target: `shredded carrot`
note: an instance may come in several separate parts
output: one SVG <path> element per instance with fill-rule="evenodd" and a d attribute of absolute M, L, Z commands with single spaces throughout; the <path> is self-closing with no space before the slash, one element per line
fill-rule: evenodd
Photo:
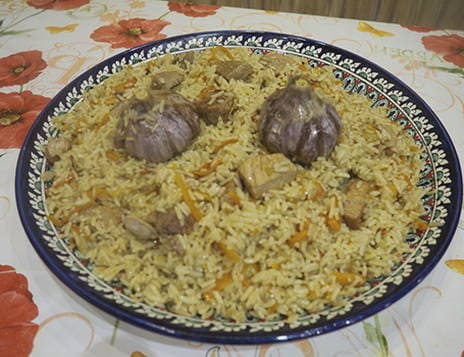
<path fill-rule="evenodd" d="M 318 199 L 324 196 L 325 194 L 325 190 L 324 188 L 319 181 L 315 180 L 314 183 L 316 187 L 316 190 L 314 194 L 314 198 Z"/>
<path fill-rule="evenodd" d="M 109 121 L 110 117 L 109 113 L 106 113 L 100 121 L 95 127 L 95 130 L 98 131 Z"/>
<path fill-rule="evenodd" d="M 308 238 L 308 234 L 309 228 L 311 224 L 311 220 L 309 218 L 304 224 L 301 230 L 295 233 L 287 242 L 290 246 L 294 246 L 297 243 L 305 240 Z"/>
<path fill-rule="evenodd" d="M 329 228 L 332 232 L 336 232 L 340 231 L 341 227 L 341 222 L 339 218 L 335 217 L 327 217 L 326 219 L 326 223 Z"/>
<path fill-rule="evenodd" d="M 64 185 L 69 183 L 74 180 L 74 176 L 72 175 L 68 175 L 68 176 L 63 179 L 63 180 L 53 183 L 52 187 L 53 189 L 58 188 Z"/>
<path fill-rule="evenodd" d="M 227 247 L 224 243 L 220 242 L 216 242 L 215 245 L 224 255 L 225 256 L 234 262 L 238 263 L 241 262 L 241 258 L 239 254 L 235 251 Z"/>
<path fill-rule="evenodd" d="M 239 204 L 240 206 L 241 202 L 240 198 L 236 192 L 237 191 L 230 191 L 226 192 L 227 197 L 229 198 L 230 202 L 238 206 Z"/>
<path fill-rule="evenodd" d="M 203 216 L 201 212 L 197 206 L 189 191 L 189 188 L 181 175 L 176 173 L 174 176 L 174 180 L 176 184 L 179 188 L 181 192 L 183 200 L 186 203 L 190 210 L 192 215 L 196 221 L 200 221 L 201 220 Z"/>
<path fill-rule="evenodd" d="M 105 156 L 112 161 L 116 162 L 117 161 L 119 160 L 120 156 L 115 150 L 109 150 L 105 152 Z"/>
<path fill-rule="evenodd" d="M 229 60 L 233 60 L 234 58 L 233 56 L 228 49 L 222 46 L 216 46 L 211 49 L 212 58 L 216 60 L 220 60 L 219 59 L 217 55 L 220 53 L 224 54 Z"/>
<path fill-rule="evenodd" d="M 123 92 L 128 89 L 133 88 L 137 82 L 137 80 L 134 76 L 123 83 L 120 84 L 113 87 L 113 91 L 114 90 L 117 92 Z"/>
<path fill-rule="evenodd" d="M 226 287 L 232 283 L 232 274 L 233 273 L 229 272 L 224 275 L 221 278 L 217 279 L 215 287 L 214 286 L 213 290 L 218 291 L 224 290 Z"/>
<path fill-rule="evenodd" d="M 244 278 L 242 282 L 242 286 L 245 288 L 248 288 L 251 284 L 251 280 L 247 278 Z"/>
<path fill-rule="evenodd" d="M 71 227 L 72 231 L 77 235 L 80 235 L 81 233 L 81 231 L 78 225 L 74 224 L 72 224 Z"/>
<path fill-rule="evenodd" d="M 208 86 L 204 88 L 203 88 L 199 95 L 198 100 L 201 100 L 199 101 L 206 99 L 210 92 L 212 92 L 215 88 L 212 86 Z"/>
<path fill-rule="evenodd" d="M 304 71 L 308 69 L 307 65 L 305 64 L 301 64 L 297 67 L 302 71 Z"/>
<path fill-rule="evenodd" d="M 410 176 L 409 178 L 406 174 L 402 173 L 404 174 L 400 174 L 399 177 L 400 177 L 407 183 L 408 189 L 411 189 L 413 187 L 413 183 L 411 181 Z"/>
<path fill-rule="evenodd" d="M 52 224 L 58 227 L 60 227 L 64 226 L 67 222 L 67 220 L 62 218 L 59 218 L 51 215 L 49 216 L 48 217 L 49 221 L 53 223 Z"/>
<path fill-rule="evenodd" d="M 427 230 L 428 226 L 426 222 L 423 220 L 419 218 L 415 221 L 415 225 L 418 230 L 423 231 Z"/>
<path fill-rule="evenodd" d="M 116 104 L 117 102 L 117 98 L 112 96 L 109 97 L 104 100 L 104 104 L 111 105 Z"/>
<path fill-rule="evenodd" d="M 208 301 L 212 301 L 214 298 L 213 294 L 211 292 L 207 292 L 203 294 L 203 296 L 204 300 Z"/>
<path fill-rule="evenodd" d="M 273 305 L 268 308 L 267 307 L 267 312 L 271 314 L 275 313 L 276 312 L 277 312 L 278 305 L 276 304 Z"/>
<path fill-rule="evenodd" d="M 313 291 L 310 291 L 307 296 L 309 298 L 307 299 L 313 300 L 317 298 L 317 294 Z"/>
<path fill-rule="evenodd" d="M 353 282 L 357 281 L 364 282 L 364 277 L 358 274 L 346 272 L 334 272 L 335 277 L 337 282 L 342 285 L 347 285 Z"/>
<path fill-rule="evenodd" d="M 239 141 L 238 138 L 231 138 L 226 140 L 225 140 L 217 144 L 214 149 L 214 153 L 216 153 L 226 146 L 232 144 L 236 143 Z"/>
<path fill-rule="evenodd" d="M 218 159 L 215 160 L 204 164 L 198 169 L 191 172 L 196 176 L 203 177 L 208 175 L 214 171 L 222 162 L 222 160 Z"/>

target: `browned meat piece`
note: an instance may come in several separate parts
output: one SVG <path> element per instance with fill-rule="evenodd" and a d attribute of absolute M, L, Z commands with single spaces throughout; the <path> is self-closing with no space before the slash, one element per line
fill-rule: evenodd
<path fill-rule="evenodd" d="M 239 166 L 239 174 L 251 196 L 255 198 L 260 198 L 264 192 L 272 189 L 276 189 L 280 188 L 294 179 L 297 173 L 297 169 L 295 165 L 283 155 L 279 153 L 280 154 L 272 154 L 258 155 L 250 157 Z"/>
<path fill-rule="evenodd" d="M 229 60 L 231 61 L 226 61 L 218 62 L 216 66 L 216 73 L 222 76 L 228 80 L 234 79 L 237 80 L 247 80 L 253 72 L 253 67 L 249 64 L 243 61 L 233 60 Z"/>
<path fill-rule="evenodd" d="M 195 58 L 195 52 L 193 51 L 189 51 L 187 52 L 186 52 L 178 54 L 175 55 L 175 63 L 178 63 L 182 68 L 186 68 L 188 64 L 194 63 L 193 62 Z"/>
<path fill-rule="evenodd" d="M 68 140 L 64 138 L 57 137 L 55 138 L 50 138 L 46 146 L 43 151 L 48 161 L 52 164 L 56 162 L 60 157 L 60 156 L 71 148 L 71 142 Z"/>
<path fill-rule="evenodd" d="M 172 238 L 168 239 L 168 243 L 170 247 L 176 254 L 180 256 L 184 256 L 185 254 L 185 250 L 184 248 L 177 237 L 170 237 Z"/>
<path fill-rule="evenodd" d="M 179 85 L 184 79 L 184 75 L 177 71 L 167 71 L 158 73 L 153 76 L 152 85 L 153 89 L 165 89 L 169 90 Z"/>
<path fill-rule="evenodd" d="M 364 209 L 366 205 L 367 199 L 370 189 L 370 185 L 366 182 L 360 179 L 353 179 L 348 185 L 345 193 L 345 197 L 343 209 L 343 218 L 345 223 L 352 229 L 358 229 L 363 221 L 363 217 Z"/>
<path fill-rule="evenodd" d="M 134 98 L 121 102 L 110 114 L 119 120 L 114 135 L 114 143 L 116 147 L 125 149 L 128 154 L 139 159 L 154 163 L 165 162 L 184 151 L 187 147 L 200 132 L 200 121 L 193 104 L 182 95 L 165 90 L 151 91 L 145 99 L 138 99 Z"/>
<path fill-rule="evenodd" d="M 195 221 L 192 215 L 188 215 L 184 220 L 183 225 L 178 218 L 173 208 L 165 212 L 154 212 L 148 219 L 158 233 L 168 235 L 182 234 L 186 234 L 190 233 L 193 229 Z"/>
<path fill-rule="evenodd" d="M 126 229 L 130 232 L 137 238 L 143 240 L 156 240 L 157 236 L 155 229 L 151 225 L 145 221 L 136 217 L 130 216 L 126 216 L 123 220 L 123 224 Z"/>
<path fill-rule="evenodd" d="M 277 72 L 281 72 L 287 65 L 293 64 L 298 62 L 296 58 L 292 56 L 280 54 L 276 52 L 273 52 L 266 55 L 265 55 L 260 58 L 260 62 L 264 65 L 268 66 L 272 68 Z"/>
<path fill-rule="evenodd" d="M 220 116 L 223 121 L 227 121 L 232 110 L 234 102 L 234 97 L 229 93 L 218 90 L 211 90 L 197 102 L 196 105 L 197 110 L 200 116 L 207 124 L 211 124 L 213 125 L 217 124 Z"/>
<path fill-rule="evenodd" d="M 334 107 L 322 101 L 312 89 L 308 86 L 301 87 L 296 84 L 296 80 L 292 80 L 286 88 L 276 91 L 266 99 L 261 110 L 259 128 L 262 142 L 270 152 L 280 152 L 293 161 L 307 166 L 319 156 L 327 157 L 333 150 L 338 140 L 341 130 L 341 120 Z"/>

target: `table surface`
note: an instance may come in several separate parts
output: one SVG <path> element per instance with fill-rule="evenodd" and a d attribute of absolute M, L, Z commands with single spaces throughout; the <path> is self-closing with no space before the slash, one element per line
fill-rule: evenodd
<path fill-rule="evenodd" d="M 249 29 L 289 33 L 317 39 L 352 51 L 373 61 L 390 71 L 414 89 L 436 112 L 452 137 L 462 162 L 464 155 L 464 33 L 460 32 L 364 21 L 204 5 L 186 6 L 162 1 L 44 0 L 3 0 L 0 5 L 0 106 L 0 262 L 0 314 L 0 356 L 27 356 L 32 345 L 31 356 L 130 356 L 135 350 L 150 356 L 257 357 L 275 356 L 464 356 L 464 225 L 462 221 L 448 250 L 433 272 L 410 293 L 392 306 L 375 316 L 353 326 L 325 335 L 292 343 L 264 346 L 217 346 L 168 338 L 147 332 L 118 321 L 86 303 L 58 281 L 47 269 L 30 245 L 20 222 L 15 203 L 14 192 L 15 167 L 20 147 L 26 131 L 41 109 L 58 91 L 79 74 L 111 55 L 137 44 L 184 33 L 223 29 Z M 148 32 L 129 41 L 121 32 L 126 28 L 141 26 L 140 17 Z M 367 324 L 378 327 L 378 339 L 368 338 L 364 332 Z M 5 113 L 21 112 L 20 120 L 8 126 Z M 12 291 L 23 296 L 19 307 L 11 302 Z"/>

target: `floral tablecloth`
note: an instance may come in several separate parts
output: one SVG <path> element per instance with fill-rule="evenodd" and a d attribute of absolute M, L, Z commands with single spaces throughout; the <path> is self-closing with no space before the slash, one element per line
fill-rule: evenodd
<path fill-rule="evenodd" d="M 403 80 L 422 96 L 443 121 L 455 144 L 463 162 L 464 155 L 464 32 L 275 12 L 158 1 L 76 0 L 3 0 L 0 4 L 0 356 L 177 356 L 227 357 L 314 356 L 464 356 L 464 223 L 461 222 L 449 249 L 434 271 L 416 288 L 397 303 L 370 319 L 339 331 L 318 337 L 287 344 L 255 346 L 223 346 L 189 342 L 164 337 L 135 328 L 103 313 L 85 302 L 60 283 L 47 269 L 30 245 L 21 225 L 15 205 L 14 188 L 15 167 L 20 147 L 29 127 L 40 111 L 59 90 L 79 74 L 109 56 L 130 47 L 178 34 L 219 29 L 251 29 L 291 33 L 317 39 L 355 52 L 379 64 Z"/>

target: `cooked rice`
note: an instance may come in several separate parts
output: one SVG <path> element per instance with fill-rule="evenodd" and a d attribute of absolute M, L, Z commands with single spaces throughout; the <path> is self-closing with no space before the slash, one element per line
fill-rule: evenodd
<path fill-rule="evenodd" d="M 215 74 L 214 57 L 223 57 L 223 52 L 199 51 L 192 65 L 182 68 L 171 54 L 133 67 L 127 67 L 87 93 L 71 112 L 53 119 L 62 136 L 72 141 L 73 145 L 51 169 L 55 182 L 46 194 L 50 218 L 93 267 L 93 272 L 106 281 L 122 283 L 132 298 L 183 315 L 207 318 L 219 316 L 242 322 L 250 318 L 271 320 L 283 316 L 292 322 L 301 314 L 344 304 L 348 299 L 368 289 L 367 281 L 388 275 L 410 250 L 405 238 L 423 212 L 421 201 L 424 191 L 416 186 L 421 168 L 420 149 L 399 125 L 388 119 L 384 108 L 372 108 L 366 97 L 346 93 L 329 68 L 311 68 L 302 60 L 289 65 L 279 73 L 259 62 L 260 55 L 245 49 L 229 49 L 234 58 L 245 60 L 253 66 L 254 74 L 250 82 L 227 80 Z M 277 89 L 285 87 L 289 78 L 302 75 L 310 81 L 319 96 L 334 106 L 342 119 L 343 130 L 339 142 L 328 159 L 320 158 L 308 168 L 298 166 L 298 177 L 282 188 L 268 191 L 261 200 L 253 200 L 245 190 L 236 190 L 241 205 L 230 204 L 223 198 L 225 184 L 232 179 L 238 182 L 237 167 L 250 155 L 266 152 L 257 135 L 258 113 L 265 99 Z M 168 70 L 181 71 L 186 77 L 177 91 L 194 101 L 206 87 L 214 85 L 222 91 L 235 94 L 237 108 L 231 121 L 206 126 L 203 122 L 200 135 L 186 151 L 165 163 L 151 164 L 130 157 L 112 145 L 117 120 L 108 115 L 116 102 L 135 96 L 143 98 L 152 74 Z M 174 236 L 185 251 L 184 257 L 174 253 L 168 238 L 161 238 L 159 243 L 138 240 L 117 221 L 108 220 L 103 207 L 143 218 L 154 210 L 166 211 L 173 207 L 182 221 L 190 212 L 174 179 L 175 174 L 182 176 L 203 216 L 191 234 Z M 331 232 L 328 220 L 341 220 L 344 183 L 353 175 L 369 182 L 373 188 L 368 197 L 364 224 L 357 230 L 349 229 L 343 222 L 339 231 Z M 223 162 L 211 174 L 199 178 L 191 173 L 204 164 L 219 159 Z M 309 238 L 293 245 L 287 243 L 309 221 Z M 215 248 L 218 241 L 240 257 L 235 259 Z M 218 145 L 231 138 L 239 140 L 216 151 Z M 393 141 L 395 152 L 388 152 L 386 145 Z M 222 280 L 226 287 L 216 288 Z"/>

